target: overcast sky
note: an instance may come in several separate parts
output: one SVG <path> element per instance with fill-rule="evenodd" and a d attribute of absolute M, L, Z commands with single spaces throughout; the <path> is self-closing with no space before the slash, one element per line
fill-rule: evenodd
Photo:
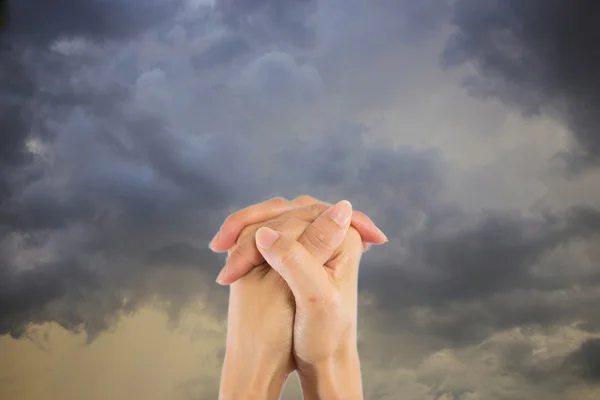
<path fill-rule="evenodd" d="M 8 24 L 0 40 L 0 397 L 18 400 L 140 399 L 205 400 L 216 398 L 223 353 L 227 291 L 213 282 L 225 259 L 208 251 L 207 244 L 228 212 L 271 197 L 307 194 L 332 202 L 345 198 L 372 217 L 391 240 L 364 255 L 360 281 L 360 345 L 366 400 L 588 400 L 600 397 L 600 45 L 599 2 L 592 0 L 226 0 L 19 0 L 10 3 Z M 284 399 L 301 399 L 295 379 L 285 389 Z"/>

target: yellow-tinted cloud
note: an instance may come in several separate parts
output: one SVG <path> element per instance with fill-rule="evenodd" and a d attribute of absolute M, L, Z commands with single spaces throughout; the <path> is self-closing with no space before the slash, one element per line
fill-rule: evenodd
<path fill-rule="evenodd" d="M 170 330 L 166 313 L 156 308 L 148 307 L 140 310 L 131 316 L 122 318 L 112 330 L 102 334 L 90 344 L 85 343 L 85 334 L 71 334 L 53 323 L 31 328 L 28 339 L 15 340 L 8 337 L 0 337 L 0 352 L 4 361 L 0 366 L 0 398 L 20 400 L 66 400 L 145 399 L 149 400 L 184 399 L 190 394 L 185 382 L 201 380 L 206 383 L 203 388 L 193 387 L 194 395 L 203 396 L 215 393 L 220 373 L 221 357 L 220 352 L 224 344 L 224 321 L 202 311 L 202 305 L 196 305 L 183 314 L 180 326 Z"/>
<path fill-rule="evenodd" d="M 27 338 L 16 340 L 6 336 L 0 338 L 0 352 L 2 359 L 0 366 L 0 400 L 130 400 L 134 399 L 155 400 L 194 400 L 215 399 L 217 395 L 222 363 L 225 335 L 225 316 L 216 316 L 206 310 L 202 303 L 196 303 L 181 314 L 181 320 L 175 325 L 164 310 L 158 307 L 148 306 L 129 316 L 123 317 L 111 330 L 101 334 L 97 339 L 88 344 L 85 335 L 70 332 L 53 323 L 30 327 Z M 302 399 L 298 379 L 294 375 L 288 382 L 283 393 L 283 399 L 296 400 Z"/>

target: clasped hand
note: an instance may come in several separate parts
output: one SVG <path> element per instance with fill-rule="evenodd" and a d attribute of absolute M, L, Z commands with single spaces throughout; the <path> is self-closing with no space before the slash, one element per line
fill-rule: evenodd
<path fill-rule="evenodd" d="M 278 198 L 246 208 L 228 217 L 209 246 L 215 251 L 228 251 L 228 261 L 216 280 L 222 284 L 230 284 L 230 292 L 225 360 L 223 366 L 220 393 L 220 399 L 278 399 L 287 376 L 297 369 L 305 399 L 363 399 L 359 360 L 356 343 L 358 266 L 362 252 L 371 244 L 381 244 L 388 240 L 366 215 L 353 211 L 349 202 L 343 201 L 331 206 L 306 195 L 291 201 Z"/>

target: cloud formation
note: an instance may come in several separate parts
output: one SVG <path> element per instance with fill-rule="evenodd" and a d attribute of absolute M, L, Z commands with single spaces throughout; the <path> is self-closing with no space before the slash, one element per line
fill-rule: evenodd
<path fill-rule="evenodd" d="M 484 1 L 458 0 L 454 12 L 453 25 L 456 29 L 444 54 L 445 61 L 451 65 L 474 62 L 479 74 L 470 78 L 466 83 L 473 92 L 481 96 L 497 96 L 503 101 L 521 108 L 526 114 L 545 112 L 556 114 L 567 121 L 575 139 L 572 148 L 560 154 L 568 161 L 571 172 L 577 172 L 589 165 L 597 165 L 600 157 L 600 141 L 598 133 L 598 96 L 600 85 L 597 72 L 600 60 L 595 40 L 599 32 L 594 16 L 599 12 L 598 3 L 592 0 L 565 2 L 559 0 L 530 2 L 489 0 Z"/>
<path fill-rule="evenodd" d="M 564 136 L 575 139 L 578 165 L 585 165 L 590 175 L 599 152 L 594 141 L 594 49 L 586 50 L 587 38 L 567 27 L 580 10 L 551 1 L 547 7 L 530 2 L 458 1 L 60 1 L 52 7 L 32 0 L 12 4 L 10 25 L 0 36 L 0 333 L 24 339 L 36 324 L 53 323 L 72 331 L 84 330 L 91 344 L 120 318 L 150 305 L 164 307 L 175 327 L 188 306 L 202 298 L 206 315 L 225 315 L 225 293 L 212 283 L 221 261 L 205 247 L 223 217 L 233 210 L 278 194 L 292 198 L 304 192 L 331 202 L 348 197 L 356 207 L 370 214 L 391 239 L 392 244 L 367 253 L 360 271 L 364 335 L 361 339 L 368 399 L 581 399 L 598 382 L 596 341 L 600 332 L 600 254 L 594 252 L 600 228 L 600 201 L 572 186 L 572 200 L 565 207 L 550 207 L 557 186 L 577 184 L 553 175 L 534 176 L 547 188 L 544 198 L 497 188 L 523 188 L 530 182 L 518 172 L 550 170 L 549 160 L 528 156 L 527 149 L 543 145 L 565 154 L 561 144 L 548 143 L 526 124 L 536 117 L 523 117 L 498 104 L 487 115 L 470 112 L 474 93 L 494 96 L 541 119 L 546 113 L 565 123 Z M 491 187 L 520 207 L 474 206 L 478 193 Z M 447 66 L 473 63 L 476 67 L 465 87 Z M 448 104 L 464 104 L 471 124 L 439 111 Z M 193 379 L 179 389 L 198 396 L 197 386 L 215 384 Z M 486 136 L 477 128 L 516 120 Z M 382 122 L 404 115 L 399 126 Z M 552 28 L 561 16 L 561 35 Z M 465 140 L 458 154 L 453 142 Z"/>

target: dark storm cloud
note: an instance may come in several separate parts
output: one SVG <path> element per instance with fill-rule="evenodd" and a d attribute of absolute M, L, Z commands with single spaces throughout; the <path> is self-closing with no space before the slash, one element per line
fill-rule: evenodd
<path fill-rule="evenodd" d="M 510 213 L 487 211 L 470 215 L 453 208 L 445 209 L 439 206 L 429 213 L 421 229 L 404 244 L 408 249 L 409 257 L 405 260 L 385 266 L 385 261 L 366 261 L 361 283 L 367 291 L 374 293 L 390 314 L 396 313 L 396 319 L 391 319 L 393 329 L 397 329 L 399 325 L 410 326 L 412 317 L 405 311 L 410 306 L 426 307 L 432 314 L 432 318 L 416 329 L 425 331 L 459 344 L 476 343 L 495 331 L 514 327 L 540 324 L 544 326 L 586 320 L 596 328 L 600 322 L 594 310 L 598 298 L 564 294 L 576 287 L 594 287 L 600 279 L 600 270 L 578 273 L 568 276 L 551 271 L 542 258 L 548 252 L 578 240 L 584 240 L 600 233 L 600 211 L 586 207 L 574 207 L 563 213 L 545 215 L 543 219 L 533 219 Z M 546 270 L 540 275 L 533 269 L 541 264 Z M 577 259 L 572 259 L 573 264 L 561 267 L 576 269 Z M 374 268 L 378 268 L 378 274 L 369 273 Z"/>
<path fill-rule="evenodd" d="M 468 80 L 468 86 L 476 95 L 497 96 L 503 101 L 520 107 L 527 113 L 549 112 L 565 118 L 576 140 L 576 146 L 560 154 L 568 161 L 571 172 L 579 171 L 586 165 L 597 165 L 600 161 L 600 79 L 597 72 L 600 68 L 600 52 L 598 44 L 600 29 L 595 17 L 600 11 L 600 3 L 593 0 L 562 1 L 558 0 L 521 1 L 517 0 L 459 0 L 455 9 L 453 24 L 456 30 L 444 54 L 445 61 L 452 65 L 473 62 L 480 75 Z"/>
<path fill-rule="evenodd" d="M 74 105 L 81 105 L 89 95 L 78 98 L 76 93 L 64 93 L 69 90 L 67 81 L 71 60 L 51 60 L 55 57 L 43 49 L 29 50 L 28 45 L 47 45 L 58 39 L 84 38 L 99 41 L 130 38 L 157 24 L 170 18 L 177 10 L 179 1 L 103 1 L 91 0 L 79 1 L 63 0 L 52 2 L 33 0 L 3 2 L 3 11 L 7 22 L 0 33 L 0 85 L 2 89 L 0 96 L 0 124 L 2 131 L 0 142 L 0 204 L 6 199 L 18 175 L 24 175 L 23 171 L 14 172 L 17 176 L 9 177 L 20 164 L 30 162 L 32 156 L 26 148 L 27 142 L 34 138 L 45 140 L 51 139 L 51 134 L 45 125 L 46 121 L 40 114 L 41 109 L 45 106 L 67 101 Z M 51 93 L 40 78 L 59 79 L 62 93 Z"/>
<path fill-rule="evenodd" d="M 418 253 L 425 264 L 434 268 L 437 276 L 435 289 L 427 294 L 430 299 L 438 295 L 442 300 L 479 297 L 485 294 L 489 295 L 507 289 L 518 289 L 522 286 L 538 288 L 535 282 L 543 288 L 557 282 L 544 282 L 542 278 L 531 277 L 528 269 L 543 252 L 570 241 L 600 232 L 600 211 L 584 207 L 574 207 L 565 213 L 545 215 L 542 221 L 529 220 L 520 215 L 513 215 L 509 213 L 488 211 L 483 213 L 475 225 L 456 230 L 451 227 L 461 225 L 456 215 L 442 215 L 439 219 L 432 217 L 423 232 L 422 247 Z"/>
<path fill-rule="evenodd" d="M 171 301 L 195 293 L 190 290 L 179 296 L 175 287 L 167 283 L 147 294 L 140 286 L 153 275 L 154 270 L 180 268 L 201 271 L 210 259 L 212 265 L 219 265 L 205 245 L 216 225 L 213 213 L 220 211 L 225 198 L 222 190 L 210 179 L 180 162 L 181 152 L 163 132 L 159 138 L 150 139 L 152 132 L 147 124 L 144 139 L 134 149 L 140 156 L 119 157 L 104 141 L 79 138 L 84 133 L 94 138 L 94 132 L 81 129 L 70 134 L 64 131 L 53 145 L 54 155 L 63 158 L 65 170 L 48 168 L 48 173 L 5 198 L 0 209 L 4 229 L 0 251 L 0 271 L 2 275 L 2 308 L 0 312 L 0 329 L 5 333 L 20 335 L 28 323 L 55 321 L 69 329 L 84 328 L 91 336 L 105 328 L 115 313 L 127 308 L 121 299 L 125 295 L 130 298 L 130 307 L 153 297 L 164 290 Z M 139 132 L 140 127 L 135 124 L 128 129 Z M 81 304 L 88 304 L 83 310 Z"/>
<path fill-rule="evenodd" d="M 158 2 L 59 2 L 54 12 L 63 24 L 51 24 L 30 14 L 40 25 L 27 33 L 24 12 L 33 2 L 23 2 L 9 35 L 2 36 L 13 56 L 0 58 L 0 165 L 4 188 L 0 197 L 0 332 L 19 337 L 27 334 L 27 324 L 53 321 L 70 330 L 85 330 L 91 339 L 112 325 L 120 315 L 141 308 L 147 301 L 164 305 L 174 322 L 180 310 L 201 295 L 212 311 L 225 312 L 224 293 L 212 281 L 223 262 L 205 247 L 228 212 L 279 194 L 290 198 L 306 193 L 331 202 L 348 197 L 355 207 L 373 217 L 392 241 L 364 255 L 360 285 L 365 297 L 377 299 L 363 315 L 374 335 L 362 337 L 366 374 L 383 387 L 366 397 L 397 398 L 399 380 L 412 379 L 397 375 L 398 368 L 431 359 L 425 371 L 403 370 L 398 374 L 417 374 L 414 400 L 428 395 L 486 399 L 561 398 L 565 386 L 579 384 L 579 378 L 593 382 L 595 345 L 586 344 L 558 369 L 533 354 L 540 349 L 536 336 L 553 335 L 552 328 L 579 321 L 578 332 L 600 330 L 597 308 L 600 274 L 593 259 L 588 266 L 582 248 L 600 229 L 598 210 L 576 205 L 563 211 L 544 212 L 535 209 L 526 215 L 506 210 L 466 210 L 460 200 L 448 201 L 446 189 L 453 182 L 443 150 L 394 145 L 405 142 L 403 135 L 427 135 L 428 132 L 410 132 L 414 120 L 392 132 L 375 132 L 367 121 L 392 101 L 400 107 L 421 95 L 424 76 L 407 69 L 422 69 L 412 52 L 447 12 L 447 1 L 217 1 L 216 6 L 192 6 L 176 16 L 178 3 Z M 543 84 L 560 75 L 560 63 L 541 68 L 543 75 L 522 67 L 525 78 L 511 81 L 499 68 L 484 69 L 485 82 L 506 100 L 535 111 L 535 105 L 544 111 L 564 99 L 575 102 L 585 85 L 564 72 L 566 84 L 557 79 L 551 90 Z M 457 61 L 482 58 L 490 41 L 485 27 L 476 24 L 494 6 L 524 10 L 516 3 L 462 2 L 456 16 L 473 14 L 473 20 L 456 20 L 460 45 L 448 51 L 455 57 L 461 48 L 466 57 Z M 214 384 L 214 379 L 193 382 L 183 390 L 191 397 Z M 28 51 L 30 44 L 46 45 L 59 38 L 84 38 L 85 41 L 47 46 L 44 51 Z M 450 377 L 457 369 L 453 363 L 483 379 L 463 380 Z M 405 337 L 415 336 L 418 344 L 411 350 L 398 349 Z M 395 136 L 389 144 L 374 143 L 374 134 Z M 440 351 L 457 355 L 449 360 L 426 354 Z M 102 17 L 92 21 L 85 17 L 94 14 Z M 485 90 L 484 80 L 474 86 Z"/>
<path fill-rule="evenodd" d="M 383 0 L 369 3 L 358 1 L 329 2 L 316 11 L 313 2 L 221 1 L 214 10 L 188 11 L 171 21 L 166 11 L 163 25 L 135 41 L 115 41 L 112 46 L 58 49 L 32 56 L 23 51 L 11 61 L 14 72 L 1 78 L 11 88 L 0 96 L 4 104 L 3 125 L 12 127 L 0 154 L 7 189 L 0 200 L 0 332 L 21 336 L 29 323 L 56 322 L 69 329 L 84 329 L 93 337 L 120 315 L 153 300 L 168 304 L 172 316 L 197 295 L 214 289 L 213 279 L 222 262 L 205 248 L 222 219 L 232 210 L 277 195 L 292 197 L 305 193 L 332 202 L 346 197 L 373 218 L 391 238 L 391 243 L 366 254 L 361 269 L 361 289 L 377 298 L 377 311 L 383 313 L 381 328 L 393 335 L 417 333 L 428 349 L 474 345 L 503 329 L 538 324 L 545 327 L 576 320 L 586 322 L 590 331 L 598 328 L 597 297 L 589 289 L 598 284 L 598 270 L 584 271 L 574 252 L 559 267 L 544 259 L 548 253 L 592 237 L 600 228 L 597 210 L 576 205 L 569 210 L 528 216 L 504 210 L 468 210 L 444 200 L 449 168 L 442 150 L 373 144 L 371 128 L 362 117 L 395 96 L 409 82 L 390 53 L 404 37 L 416 39 L 439 21 L 435 0 L 424 2 Z M 79 36 L 94 39 L 132 37 L 156 17 L 152 12 L 133 28 L 121 26 L 125 18 L 93 24 L 88 32 L 75 25 L 43 26 L 29 38 Z M 523 346 L 506 346 L 504 365 L 516 369 L 525 362 Z M 468 384 L 457 388 L 437 388 L 431 393 L 477 393 Z M 158 3 L 129 2 L 121 12 L 127 16 L 132 7 Z M 222 312 L 225 308 L 211 292 L 210 305 Z M 393 69 L 378 69 L 380 58 L 392 63 Z M 445 378 L 435 376 L 427 385 L 436 388 Z M 390 357 L 400 358 L 397 351 L 387 351 Z"/>
<path fill-rule="evenodd" d="M 592 339 L 589 339 L 583 343 L 576 351 L 567 358 L 565 366 L 581 377 L 597 384 L 600 382 L 600 339 L 596 338 Z"/>
<path fill-rule="evenodd" d="M 194 67 L 200 69 L 207 69 L 232 62 L 235 58 L 245 53 L 250 50 L 250 46 L 247 41 L 239 37 L 233 36 L 226 36 L 212 44 L 203 52 L 192 57 L 191 62 Z"/>
<path fill-rule="evenodd" d="M 2 57 L 2 62 L 0 72 L 0 84 L 3 89 L 3 94 L 0 98 L 0 123 L 3 128 L 3 133 L 0 144 L 0 163 L 7 164 L 13 164 L 21 162 L 26 158 L 23 140 L 30 128 L 30 116 L 26 107 L 23 107 L 19 102 L 20 98 L 24 96 L 31 96 L 35 88 L 33 80 L 21 63 L 16 54 L 10 51 L 4 51 Z"/>
<path fill-rule="evenodd" d="M 74 82 L 74 76 L 85 76 L 86 68 L 101 67 L 105 60 L 94 55 L 62 54 L 51 49 L 28 49 L 29 44 L 44 45 L 61 38 L 83 38 L 99 41 L 131 37 L 168 18 L 177 10 L 177 2 L 63 2 L 51 4 L 44 2 L 18 2 L 12 7 L 9 29 L 3 33 L 0 66 L 0 121 L 2 129 L 0 152 L 0 332 L 21 336 L 29 323 L 54 321 L 69 329 L 84 329 L 92 337 L 110 324 L 112 317 L 156 296 L 160 291 L 171 292 L 170 302 L 182 305 L 193 291 L 189 290 L 182 296 L 177 295 L 176 283 L 164 279 L 162 287 L 151 284 L 152 276 L 162 270 L 175 267 L 197 270 L 209 260 L 216 266 L 215 257 L 204 246 L 215 227 L 214 210 L 220 210 L 226 196 L 221 188 L 182 157 L 183 146 L 172 136 L 161 119 L 142 113 L 126 113 L 132 94 L 117 80 L 106 85 L 98 85 L 88 79 Z M 183 252 L 177 256 L 172 255 L 175 247 Z"/>
<path fill-rule="evenodd" d="M 167 20 L 175 14 L 181 1 L 177 0 L 151 0 L 147 1 L 139 0 L 59 0 L 50 2 L 42 0 L 20 0 L 11 2 L 7 8 L 9 22 L 4 32 L 11 40 L 22 41 L 39 44 L 47 44 L 53 40 L 65 38 L 83 38 L 101 41 L 105 40 L 130 38 L 159 23 Z"/>
<path fill-rule="evenodd" d="M 15 188 L 37 175 L 20 167 L 32 161 L 32 155 L 27 149 L 26 145 L 29 138 L 35 135 L 41 139 L 47 139 L 43 129 L 36 130 L 37 119 L 34 113 L 33 101 L 37 83 L 34 74 L 24 62 L 21 52 L 10 47 L 0 45 L 0 85 L 3 89 L 0 93 L 0 126 L 2 130 L 0 137 L 0 209 Z"/>
<path fill-rule="evenodd" d="M 10 334 L 16 337 L 23 335 L 27 323 L 43 323 L 48 321 L 45 308 L 53 301 L 64 298 L 67 293 L 75 293 L 74 288 L 87 291 L 92 288 L 97 289 L 97 277 L 79 267 L 75 261 L 63 259 L 59 262 L 45 265 L 40 265 L 36 271 L 25 271 L 17 277 L 11 274 L 7 274 L 5 268 L 0 269 L 2 280 L 0 287 L 0 333 L 5 334 Z M 66 309 L 61 313 L 57 313 L 51 317 L 70 329 L 76 328 L 78 324 L 84 322 L 82 319 L 74 319 L 67 316 L 73 312 Z M 3 264 L 11 260 L 0 259 Z"/>
<path fill-rule="evenodd" d="M 280 40 L 283 33 L 286 41 L 290 41 L 295 45 L 308 46 L 314 43 L 314 32 L 309 25 L 308 18 L 316 11 L 317 1 L 313 0 L 287 0 L 283 1 L 269 0 L 217 0 L 215 8 L 225 23 L 233 29 L 239 32 L 244 32 L 245 34 L 271 40 Z"/>
<path fill-rule="evenodd" d="M 1 316 L 3 332 L 19 336 L 30 322 L 55 321 L 70 329 L 83 328 L 92 336 L 102 330 L 120 310 L 128 310 L 158 294 L 168 301 L 183 304 L 198 291 L 167 284 L 155 285 L 145 283 L 154 272 L 201 269 L 210 261 L 216 268 L 219 264 L 205 247 L 229 205 L 241 207 L 274 195 L 296 196 L 307 192 L 332 202 L 342 195 L 369 205 L 369 200 L 361 197 L 361 193 L 391 192 L 376 204 L 391 215 L 383 226 L 415 224 L 411 211 L 433 207 L 431 199 L 440 189 L 442 163 L 439 152 L 402 149 L 367 149 L 364 140 L 369 128 L 350 125 L 323 134 L 324 140 L 317 143 L 286 138 L 287 150 L 269 147 L 270 136 L 262 137 L 252 131 L 214 135 L 199 143 L 181 134 L 184 126 L 158 117 L 128 111 L 133 94 L 103 95 L 103 91 L 88 89 L 87 97 L 70 97 L 78 107 L 70 109 L 53 131 L 55 139 L 47 143 L 45 149 L 52 157 L 34 156 L 28 167 L 46 172 L 32 181 L 25 182 L 7 198 L 0 212 L 7 230 L 2 255 L 2 272 L 6 276 L 5 305 Z M 319 95 L 303 96 L 307 85 L 319 88 L 319 77 L 285 53 L 269 53 L 248 65 L 249 102 L 278 102 L 280 107 L 310 107 Z M 279 170 L 281 164 L 304 166 L 290 173 L 255 173 L 263 169 L 270 171 Z M 160 84 L 166 75 L 158 72 L 147 82 Z M 263 69 L 272 70 L 275 65 L 280 72 L 274 81 Z M 255 120 L 267 118 L 269 111 L 259 107 Z M 262 141 L 256 142 L 244 136 L 251 133 Z M 169 97 L 168 90 L 159 95 Z M 122 295 L 129 299 L 125 305 Z"/>

